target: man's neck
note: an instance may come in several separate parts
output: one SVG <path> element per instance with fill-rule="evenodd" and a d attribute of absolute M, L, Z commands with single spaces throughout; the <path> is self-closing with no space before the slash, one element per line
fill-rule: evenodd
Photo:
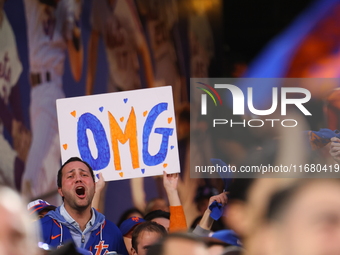
<path fill-rule="evenodd" d="M 91 219 L 92 215 L 92 211 L 91 206 L 90 206 L 83 210 L 76 210 L 70 207 L 69 205 L 65 204 L 64 205 L 65 209 L 72 218 L 79 224 L 79 229 L 80 227 L 81 231 L 84 231 L 86 227 L 86 225 Z"/>

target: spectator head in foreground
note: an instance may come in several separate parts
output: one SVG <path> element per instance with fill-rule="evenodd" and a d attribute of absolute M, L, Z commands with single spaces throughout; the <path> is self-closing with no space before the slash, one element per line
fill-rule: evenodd
<path fill-rule="evenodd" d="M 167 232 L 163 226 L 155 222 L 150 221 L 146 221 L 146 222 L 139 224 L 134 230 L 132 234 L 132 243 L 131 254 L 134 255 L 145 255 L 150 246 L 155 243 L 160 239 L 167 235 Z"/>
<path fill-rule="evenodd" d="M 301 179 L 296 183 L 275 193 L 272 197 L 269 204 L 266 216 L 267 224 L 264 230 L 265 234 L 262 243 L 265 249 L 265 254 L 286 255 L 323 255 L 340 254 L 340 183 L 339 179 Z"/>
<path fill-rule="evenodd" d="M 199 237 L 193 234 L 187 233 L 171 233 L 161 240 L 153 245 L 149 248 L 146 254 L 149 255 L 174 255 L 172 254 L 181 255 L 209 255 L 207 247 L 203 240 Z"/>
<path fill-rule="evenodd" d="M 32 223 L 32 219 L 30 218 L 24 203 L 19 195 L 13 190 L 7 187 L 0 186 L 0 255 L 33 255 L 38 254 L 38 234 Z"/>
<path fill-rule="evenodd" d="M 289 185 L 296 180 L 292 178 L 256 178 L 252 179 L 235 179 L 230 187 L 228 197 L 228 204 L 224 213 L 228 216 L 223 218 L 227 220 L 227 224 L 239 236 L 246 251 L 251 254 L 262 249 L 263 227 L 265 224 L 265 217 L 266 211 L 270 198 L 276 191 Z"/>

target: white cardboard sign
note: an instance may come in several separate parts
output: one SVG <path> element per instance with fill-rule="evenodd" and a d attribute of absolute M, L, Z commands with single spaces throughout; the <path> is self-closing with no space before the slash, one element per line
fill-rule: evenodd
<path fill-rule="evenodd" d="M 102 171 L 105 181 L 158 175 L 162 175 L 164 171 L 171 173 L 180 172 L 176 126 L 171 85 L 154 88 L 78 97 L 61 99 L 57 99 L 57 107 L 61 154 L 63 163 L 71 157 L 78 156 L 90 164 L 96 174 Z"/>

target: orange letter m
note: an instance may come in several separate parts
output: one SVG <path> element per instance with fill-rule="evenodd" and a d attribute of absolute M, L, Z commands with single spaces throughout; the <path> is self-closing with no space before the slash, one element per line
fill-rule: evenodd
<path fill-rule="evenodd" d="M 111 136 L 112 148 L 114 155 L 114 164 L 116 170 L 121 170 L 120 154 L 119 152 L 118 141 L 123 144 L 124 144 L 129 140 L 130 151 L 132 162 L 133 169 L 139 168 L 139 162 L 138 147 L 137 138 L 136 121 L 136 117 L 133 106 L 126 124 L 124 134 L 122 131 L 114 116 L 108 111 L 109 119 Z"/>

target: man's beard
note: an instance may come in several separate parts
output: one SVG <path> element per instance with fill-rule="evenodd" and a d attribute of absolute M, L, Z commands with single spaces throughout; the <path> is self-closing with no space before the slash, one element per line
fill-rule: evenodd
<path fill-rule="evenodd" d="M 91 202 L 92 204 L 93 195 L 91 199 L 91 197 L 86 197 L 85 201 L 87 202 L 85 203 L 84 204 L 84 200 L 80 200 L 83 202 L 80 203 L 76 200 L 74 200 L 70 203 L 69 203 L 72 208 L 80 212 L 83 211 L 84 211 L 89 207 L 91 207 Z"/>

